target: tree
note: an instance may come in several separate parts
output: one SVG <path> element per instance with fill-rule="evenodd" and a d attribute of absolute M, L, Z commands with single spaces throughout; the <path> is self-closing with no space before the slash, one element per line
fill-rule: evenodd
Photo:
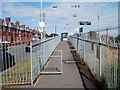
<path fill-rule="evenodd" d="M 59 36 L 59 35 L 55 33 L 52 33 L 48 36 L 50 37 Z"/>
<path fill-rule="evenodd" d="M 47 39 L 49 37 L 50 36 L 46 33 L 45 35 Z"/>

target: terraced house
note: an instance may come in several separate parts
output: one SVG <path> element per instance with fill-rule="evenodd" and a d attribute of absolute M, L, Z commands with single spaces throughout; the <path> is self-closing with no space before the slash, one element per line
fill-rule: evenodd
<path fill-rule="evenodd" d="M 29 42 L 33 39 L 36 40 L 34 39 L 39 39 L 40 33 L 38 30 L 32 29 L 31 28 L 26 26 L 27 25 L 20 25 L 20 23 L 21 22 L 17 21 L 14 23 L 11 22 L 11 18 L 7 17 L 7 19 L 6 17 L 4 21 L 4 19 L 0 19 L 0 43 L 14 43 L 25 42 Z"/>

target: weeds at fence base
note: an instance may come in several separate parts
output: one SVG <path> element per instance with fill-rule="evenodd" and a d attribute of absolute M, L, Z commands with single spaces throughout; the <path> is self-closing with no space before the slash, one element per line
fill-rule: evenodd
<path fill-rule="evenodd" d="M 30 67 L 30 63 L 28 62 L 30 62 L 29 58 L 26 58 L 26 59 L 20 62 L 14 66 L 8 69 L 3 72 L 2 73 L 2 84 L 5 85 L 9 84 L 7 85 L 12 84 L 22 84 L 23 83 L 24 84 L 26 82 L 31 82 L 31 76 Z"/>
<path fill-rule="evenodd" d="M 99 82 L 101 87 L 102 86 L 101 88 L 104 90 L 105 90 L 109 87 L 108 86 L 104 77 L 101 77 L 101 79 Z"/>
<path fill-rule="evenodd" d="M 84 61 L 83 57 L 76 51 L 73 52 L 73 51 L 71 51 L 72 54 L 75 61 L 79 60 L 79 62 L 75 64 L 77 65 L 81 78 L 83 82 L 83 85 L 85 89 L 93 88 L 93 89 L 95 88 L 99 90 L 101 90 L 101 87 L 99 86 L 99 83 L 97 80 L 93 75 L 85 61 Z M 70 44 L 70 48 L 74 49 L 74 47 Z M 89 83 L 92 83 L 91 85 L 88 84 L 88 81 Z M 93 84 L 93 86 L 91 86 Z M 94 87 L 94 88 L 93 87 Z"/>

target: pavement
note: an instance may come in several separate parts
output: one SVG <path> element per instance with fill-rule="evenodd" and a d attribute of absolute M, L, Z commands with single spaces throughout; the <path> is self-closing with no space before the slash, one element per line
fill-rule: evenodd
<path fill-rule="evenodd" d="M 63 62 L 62 61 L 63 65 L 63 74 L 61 75 L 40 75 L 38 79 L 34 85 L 35 86 L 24 86 L 22 87 L 31 88 L 84 88 L 83 85 L 82 79 L 81 78 L 77 67 L 76 64 L 66 64 Z M 61 41 L 58 45 L 56 49 L 57 50 L 62 50 L 63 61 L 66 60 L 73 60 L 73 57 L 71 53 L 70 52 L 70 51 L 67 41 Z"/>

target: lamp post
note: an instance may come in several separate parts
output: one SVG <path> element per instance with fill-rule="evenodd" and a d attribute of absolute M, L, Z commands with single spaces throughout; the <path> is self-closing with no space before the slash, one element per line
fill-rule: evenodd
<path fill-rule="evenodd" d="M 72 16 L 75 18 L 76 26 L 76 31 L 77 29 L 77 18 L 75 17 L 77 17 L 76 13 L 76 9 L 80 7 L 80 5 L 73 5 L 70 7 L 75 8 L 75 14 Z M 78 51 L 78 46 L 79 42 L 77 38 L 77 49 Z M 79 38 L 79 35 L 76 36 Z"/>
<path fill-rule="evenodd" d="M 75 19 L 76 25 L 76 29 L 77 27 L 77 17 L 76 19 L 77 15 L 76 11 L 77 13 L 77 8 L 80 8 L 80 5 L 73 5 L 70 7 L 75 9 L 75 14 L 73 16 Z"/>
<path fill-rule="evenodd" d="M 55 24 L 55 35 L 57 32 L 57 26 Z M 56 6 L 52 6 L 53 9 L 56 9 L 58 7 Z"/>
<path fill-rule="evenodd" d="M 40 2 L 40 12 L 41 10 L 40 15 L 40 19 L 39 26 L 39 30 L 41 34 L 41 39 L 45 38 L 45 13 L 42 12 L 42 8 L 43 4 L 42 5 L 42 0 Z M 43 36 L 44 36 L 44 37 L 43 38 Z"/>

